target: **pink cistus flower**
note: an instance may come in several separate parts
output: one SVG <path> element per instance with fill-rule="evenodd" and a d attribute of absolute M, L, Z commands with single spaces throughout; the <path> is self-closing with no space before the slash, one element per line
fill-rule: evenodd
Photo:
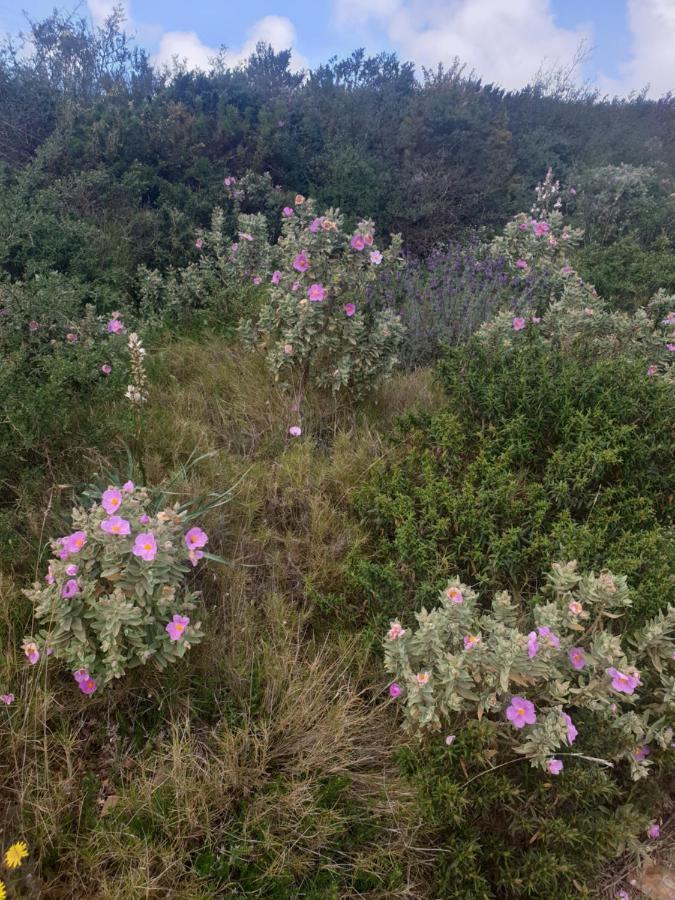
<path fill-rule="evenodd" d="M 283 345 L 283 353 L 286 355 L 292 355 L 293 351 L 293 345 L 289 343 Z"/>
<path fill-rule="evenodd" d="M 47 573 L 45 576 L 45 580 L 48 585 L 53 585 L 55 581 L 55 577 L 51 565 L 49 565 L 48 568 Z"/>
<path fill-rule="evenodd" d="M 567 739 L 569 744 L 573 744 L 578 734 L 578 730 L 574 725 L 572 720 L 568 713 L 562 712 L 561 715 L 565 723 L 567 731 Z"/>
<path fill-rule="evenodd" d="M 344 311 L 347 317 L 351 317 L 355 316 L 356 308 L 355 304 L 350 302 L 344 305 Z"/>
<path fill-rule="evenodd" d="M 197 565 L 200 559 L 204 558 L 204 552 L 198 549 L 188 551 L 188 558 L 194 568 Z"/>
<path fill-rule="evenodd" d="M 569 193 L 574 196 L 577 192 L 575 188 L 574 187 L 570 187 L 569 189 Z"/>
<path fill-rule="evenodd" d="M 646 744 L 639 747 L 634 751 L 633 756 L 636 761 L 641 761 L 651 754 L 651 749 L 649 745 Z"/>
<path fill-rule="evenodd" d="M 280 283 L 282 275 L 281 271 L 277 270 L 275 270 L 272 275 L 271 278 L 271 282 L 273 285 L 277 285 Z"/>
<path fill-rule="evenodd" d="M 76 579 L 68 579 L 64 585 L 61 592 L 61 596 L 66 599 L 70 599 L 79 593 L 79 585 Z"/>
<path fill-rule="evenodd" d="M 309 300 L 312 302 L 319 302 L 325 300 L 326 292 L 324 286 L 320 283 L 317 283 L 310 285 L 308 293 Z"/>
<path fill-rule="evenodd" d="M 107 324 L 106 329 L 108 333 L 115 334 L 119 334 L 123 333 L 125 329 L 123 323 L 118 319 L 111 319 Z"/>
<path fill-rule="evenodd" d="M 184 540 L 188 550 L 203 548 L 208 543 L 208 535 L 203 530 L 198 527 L 192 527 L 185 535 Z"/>
<path fill-rule="evenodd" d="M 648 837 L 653 840 L 658 839 L 661 833 L 660 827 L 657 823 L 652 823 L 649 827 L 647 831 Z"/>
<path fill-rule="evenodd" d="M 652 377 L 656 375 L 658 370 L 656 365 L 653 365 L 653 364 L 648 367 L 646 372 L 647 376 Z"/>
<path fill-rule="evenodd" d="M 675 352 L 675 344 L 671 343 L 667 343 L 666 345 L 666 349 L 670 352 Z"/>
<path fill-rule="evenodd" d="M 568 265 L 564 265 L 561 269 L 561 273 L 564 277 L 568 276 L 573 273 L 574 270 L 573 270 L 572 266 Z"/>
<path fill-rule="evenodd" d="M 145 561 L 149 562 L 153 561 L 157 553 L 157 543 L 153 532 L 140 533 L 136 536 L 132 550 L 133 555 Z"/>
<path fill-rule="evenodd" d="M 290 426 L 288 430 L 288 434 L 292 437 L 298 437 L 302 435 L 302 430 L 300 426 L 294 425 L 295 426 Z"/>
<path fill-rule="evenodd" d="M 66 339 L 69 343 L 73 344 L 78 342 L 78 338 L 77 334 L 73 333 L 67 333 L 66 335 Z"/>
<path fill-rule="evenodd" d="M 388 692 L 390 696 L 395 699 L 399 697 L 402 693 L 402 689 L 399 684 L 393 682 L 389 687 Z"/>
<path fill-rule="evenodd" d="M 539 635 L 547 646 L 552 649 L 560 649 L 560 644 L 559 639 L 547 626 L 542 626 L 537 629 Z"/>
<path fill-rule="evenodd" d="M 146 514 L 142 514 L 139 518 L 138 520 L 140 525 L 147 525 L 150 521 L 150 516 Z"/>
<path fill-rule="evenodd" d="M 109 488 L 102 494 L 101 503 L 104 510 L 109 514 L 117 512 L 122 503 L 122 493 L 118 490 L 114 488 Z"/>
<path fill-rule="evenodd" d="M 308 229 L 311 233 L 316 234 L 321 230 L 325 217 L 317 217 L 309 224 Z"/>
<path fill-rule="evenodd" d="M 81 531 L 77 531 L 66 537 L 63 545 L 66 555 L 77 553 L 81 551 L 87 542 L 87 536 L 85 532 Z"/>
<path fill-rule="evenodd" d="M 630 900 L 630 896 L 626 890 L 622 889 L 620 890 L 619 890 L 615 896 L 617 900 Z"/>
<path fill-rule="evenodd" d="M 577 601 L 571 601 L 568 605 L 568 610 L 573 616 L 578 617 L 583 611 L 583 607 L 581 603 Z"/>
<path fill-rule="evenodd" d="M 418 685 L 423 686 L 427 685 L 430 679 L 430 673 L 427 671 L 417 673 L 416 678 Z"/>
<path fill-rule="evenodd" d="M 406 634 L 406 630 L 402 628 L 401 624 L 398 620 L 390 621 L 390 627 L 387 633 L 387 638 L 391 641 L 396 640 L 402 637 Z"/>
<path fill-rule="evenodd" d="M 539 649 L 537 633 L 535 631 L 531 631 L 528 635 L 527 642 L 528 658 L 534 658 L 537 654 Z"/>
<path fill-rule="evenodd" d="M 252 283 L 257 286 L 261 284 L 262 282 L 262 277 L 258 275 L 254 275 L 252 279 Z"/>
<path fill-rule="evenodd" d="M 11 693 L 9 694 L 0 694 L 0 702 L 7 706 L 11 705 L 15 699 L 15 695 Z"/>
<path fill-rule="evenodd" d="M 352 238 L 350 242 L 350 246 L 357 251 L 363 251 L 366 245 L 363 236 L 359 234 L 355 234 Z"/>
<path fill-rule="evenodd" d="M 111 365 L 106 363 L 101 366 L 101 371 L 104 375 L 108 375 L 112 372 L 112 368 Z"/>
<path fill-rule="evenodd" d="M 563 761 L 553 758 L 547 761 L 546 767 L 549 774 L 554 775 L 558 775 L 562 771 L 563 767 Z"/>
<path fill-rule="evenodd" d="M 235 185 L 237 181 L 235 177 L 233 176 L 226 176 L 224 179 L 223 183 L 225 187 L 230 187 Z"/>
<path fill-rule="evenodd" d="M 372 264 L 376 265 L 380 265 L 383 259 L 382 253 L 377 250 L 370 252 L 369 257 Z"/>
<path fill-rule="evenodd" d="M 182 616 L 178 614 L 174 614 L 172 621 L 166 625 L 165 629 L 170 638 L 171 642 L 176 642 L 181 640 L 184 636 L 185 629 L 190 623 L 190 618 L 186 616 Z"/>
<path fill-rule="evenodd" d="M 240 240 L 244 240 L 250 242 L 252 242 L 254 238 L 252 234 L 250 233 L 245 232 L 241 232 L 237 234 Z"/>
<path fill-rule="evenodd" d="M 73 676 L 76 683 L 80 684 L 89 680 L 90 676 L 88 669 L 85 666 L 73 672 Z"/>
<path fill-rule="evenodd" d="M 122 490 L 127 493 L 133 493 L 135 489 L 135 485 L 133 481 L 129 480 L 122 485 Z"/>
<path fill-rule="evenodd" d="M 662 324 L 667 325 L 675 325 L 675 311 L 670 311 L 667 315 L 662 321 Z"/>
<path fill-rule="evenodd" d="M 294 210 L 290 207 L 287 206 L 283 208 L 282 212 L 282 216 L 286 218 L 290 218 L 290 217 L 294 216 Z"/>
<path fill-rule="evenodd" d="M 522 231 L 527 230 L 528 226 L 529 225 L 525 222 L 521 222 L 518 227 Z"/>
<path fill-rule="evenodd" d="M 521 258 L 517 260 L 515 264 L 517 268 L 522 269 L 527 269 L 528 265 L 527 261 Z"/>
<path fill-rule="evenodd" d="M 300 282 L 296 281 L 292 283 L 291 290 L 291 291 L 295 293 L 299 290 L 300 286 Z"/>
<path fill-rule="evenodd" d="M 532 316 L 531 318 L 531 322 L 534 324 L 538 324 L 541 323 L 541 317 L 536 316 Z"/>
<path fill-rule="evenodd" d="M 558 243 L 556 238 L 552 236 L 548 238 L 548 242 L 549 246 L 554 247 L 556 247 Z"/>
<path fill-rule="evenodd" d="M 100 527 L 105 533 L 120 536 L 126 536 L 130 534 L 131 530 L 129 521 L 119 516 L 110 516 L 110 517 L 102 521 Z"/>
<path fill-rule="evenodd" d="M 446 745 L 449 746 L 455 741 L 456 737 L 456 736 L 451 734 L 446 736 L 444 740 Z"/>
<path fill-rule="evenodd" d="M 548 233 L 549 229 L 549 224 L 543 221 L 541 222 L 535 222 L 533 225 L 533 231 L 536 236 L 542 236 Z"/>
<path fill-rule="evenodd" d="M 624 693 L 629 695 L 634 693 L 635 689 L 639 683 L 639 678 L 634 675 L 621 672 L 614 667 L 611 667 L 606 670 L 611 679 L 611 685 L 614 690 L 618 692 Z"/>
<path fill-rule="evenodd" d="M 94 679 L 89 677 L 87 679 L 82 681 L 78 683 L 79 690 L 86 695 L 92 695 L 97 689 L 97 685 Z"/>
<path fill-rule="evenodd" d="M 534 704 L 531 702 L 519 696 L 513 696 L 510 705 L 506 710 L 505 714 L 507 718 L 515 728 L 521 729 L 527 724 L 531 725 L 535 723 L 537 719 Z"/>
<path fill-rule="evenodd" d="M 373 245 L 374 241 L 373 235 L 367 232 L 364 236 L 364 241 L 365 245 L 369 247 Z"/>
<path fill-rule="evenodd" d="M 299 272 L 303 273 L 309 270 L 310 266 L 310 261 L 307 253 L 303 250 L 294 259 L 292 264 L 294 269 Z"/>
<path fill-rule="evenodd" d="M 578 671 L 582 670 L 586 665 L 586 661 L 583 648 L 579 647 L 571 647 L 568 652 L 568 657 L 573 668 Z"/>
<path fill-rule="evenodd" d="M 519 331 L 525 328 L 526 324 L 526 320 L 522 317 L 514 317 L 512 320 L 512 329 L 515 331 Z"/>
<path fill-rule="evenodd" d="M 456 586 L 451 586 L 447 588 L 445 594 L 447 599 L 456 604 L 460 604 L 464 602 L 464 598 L 462 593 L 460 589 Z"/>
<path fill-rule="evenodd" d="M 463 641 L 464 649 L 468 651 L 476 647 L 481 641 L 480 636 L 472 635 L 470 634 L 463 637 Z"/>
<path fill-rule="evenodd" d="M 23 646 L 24 653 L 30 665 L 34 665 L 37 664 L 40 658 L 40 652 L 37 646 L 34 642 L 26 642 Z"/>
<path fill-rule="evenodd" d="M 33 332 L 37 331 L 39 328 L 39 324 L 36 320 L 33 320 L 29 321 L 28 326 L 29 330 Z"/>
<path fill-rule="evenodd" d="M 199 237 L 195 242 L 195 248 L 199 250 L 201 250 L 203 246 L 203 240 Z"/>

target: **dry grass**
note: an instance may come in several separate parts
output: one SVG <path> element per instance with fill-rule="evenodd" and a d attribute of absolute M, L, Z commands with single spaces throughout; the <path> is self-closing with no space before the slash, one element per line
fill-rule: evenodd
<path fill-rule="evenodd" d="M 417 811 L 391 764 L 399 730 L 381 691 L 382 679 L 353 628 L 328 626 L 317 635 L 316 592 L 340 592 L 343 556 L 362 539 L 347 510 L 351 492 L 386 449 L 381 434 L 395 416 L 418 404 L 432 405 L 435 395 L 427 372 L 393 379 L 364 411 L 355 412 L 315 396 L 302 399 L 303 438 L 292 442 L 285 432 L 294 420 L 288 397 L 271 389 L 259 361 L 216 339 L 206 343 L 186 341 L 167 346 L 156 366 L 153 400 L 146 424 L 148 476 L 155 483 L 178 471 L 193 452 L 219 451 L 179 477 L 174 490 L 185 497 L 218 492 L 237 482 L 232 502 L 211 513 L 206 524 L 215 548 L 231 562 L 225 567 L 210 566 L 201 579 L 210 638 L 186 661 L 161 677 L 148 670 L 130 675 L 117 689 L 83 699 L 58 669 L 28 670 L 10 654 L 3 662 L 3 679 L 18 696 L 9 713 L 0 709 L 0 776 L 4 842 L 21 834 L 32 847 L 31 863 L 24 871 L 28 896 L 104 898 L 250 896 L 273 897 L 319 896 L 418 897 L 424 880 L 415 846 Z M 25 622 L 15 584 L 0 583 L 1 623 L 9 646 L 18 647 Z"/>

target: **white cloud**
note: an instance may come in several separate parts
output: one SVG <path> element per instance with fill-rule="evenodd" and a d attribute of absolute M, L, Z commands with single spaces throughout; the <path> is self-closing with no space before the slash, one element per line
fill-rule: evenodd
<path fill-rule="evenodd" d="M 152 57 L 152 64 L 159 68 L 165 65 L 171 66 L 173 59 L 177 57 L 178 63 L 186 62 L 188 68 L 194 69 L 209 70 L 209 60 L 217 55 L 217 49 L 209 47 L 203 43 L 195 32 L 186 32 L 174 31 L 162 33 L 157 52 Z"/>
<path fill-rule="evenodd" d="M 675 92 L 675 0 L 627 0 L 628 27 L 631 33 L 631 47 L 629 60 L 619 67 L 621 75 L 616 80 L 602 75 L 599 81 L 603 89 L 610 93 L 626 94 L 633 90 L 639 90 L 649 85 L 649 96 L 658 97 L 670 91 Z"/>
<path fill-rule="evenodd" d="M 580 44 L 590 41 L 590 32 L 587 26 L 568 29 L 556 25 L 549 0 L 375 0 L 364 7 L 356 0 L 334 0 L 336 22 L 344 27 L 364 25 L 371 21 L 377 22 L 403 57 L 433 69 L 439 62 L 450 63 L 456 57 L 476 71 L 485 81 L 498 83 L 506 88 L 517 88 L 529 82 L 542 65 L 546 68 L 570 64 Z"/>
<path fill-rule="evenodd" d="M 131 22 L 130 9 L 130 0 L 87 0 L 87 6 L 93 20 L 96 25 L 102 25 L 106 19 L 110 16 L 116 7 L 122 7 L 127 23 Z"/>
<path fill-rule="evenodd" d="M 258 43 L 270 44 L 276 52 L 288 49 L 292 49 L 291 69 L 295 71 L 307 65 L 307 60 L 293 48 L 297 38 L 295 26 L 287 17 L 275 15 L 268 15 L 254 23 L 249 31 L 247 39 L 239 50 L 226 52 L 226 59 L 229 65 L 233 66 L 246 61 L 253 52 Z"/>
<path fill-rule="evenodd" d="M 269 15 L 257 21 L 249 30 L 247 38 L 239 49 L 226 49 L 225 60 L 229 66 L 234 67 L 246 61 L 254 51 L 258 43 L 270 44 L 276 51 L 292 49 L 291 68 L 294 72 L 307 65 L 306 59 L 295 50 L 296 30 L 291 20 L 284 16 Z M 157 53 L 152 58 L 153 64 L 159 67 L 165 64 L 170 65 L 173 58 L 177 57 L 179 61 L 186 60 L 188 67 L 205 70 L 209 69 L 209 60 L 217 55 L 218 50 L 203 43 L 197 34 L 192 32 L 164 32 L 161 37 Z M 105 2 L 105 0 L 96 0 L 96 2 Z"/>

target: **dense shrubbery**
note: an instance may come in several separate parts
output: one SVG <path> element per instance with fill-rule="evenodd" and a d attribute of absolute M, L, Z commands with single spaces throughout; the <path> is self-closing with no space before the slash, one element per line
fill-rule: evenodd
<path fill-rule="evenodd" d="M 112 328 L 124 330 L 121 319 L 98 315 L 95 309 L 108 310 L 115 300 L 73 280 L 54 273 L 36 277 L 27 283 L 0 284 L 0 458 L 3 462 L 0 489 L 0 558 L 11 559 L 18 549 L 17 530 L 23 531 L 26 504 L 39 495 L 55 466 L 64 480 L 72 470 L 77 470 L 84 449 L 94 446 L 107 446 L 113 438 L 125 432 L 127 415 L 114 404 L 123 396 L 129 365 L 126 339 L 119 330 L 108 331 L 107 322 L 118 322 Z"/>
<path fill-rule="evenodd" d="M 643 361 L 624 356 L 581 361 L 551 349 L 532 326 L 511 349 L 486 348 L 478 339 L 446 356 L 440 372 L 450 401 L 446 409 L 404 420 L 399 427 L 399 444 L 358 494 L 356 508 L 373 535 L 370 553 L 355 556 L 352 572 L 376 611 L 391 616 L 407 613 L 433 601 L 450 571 L 466 573 L 464 578 L 487 592 L 506 589 L 526 598 L 537 593 L 539 574 L 556 558 L 576 558 L 585 569 L 607 567 L 626 574 L 633 588 L 636 621 L 653 614 L 665 603 L 671 591 L 673 458 L 672 427 L 674 404 L 672 388 L 664 379 L 648 377 Z"/>

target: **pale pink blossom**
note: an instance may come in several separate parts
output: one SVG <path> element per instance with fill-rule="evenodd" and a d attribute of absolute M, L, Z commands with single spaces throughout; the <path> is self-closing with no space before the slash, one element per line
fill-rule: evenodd
<path fill-rule="evenodd" d="M 185 630 L 190 623 L 190 618 L 186 616 L 182 616 L 178 614 L 174 614 L 172 621 L 166 625 L 165 629 L 170 638 L 171 642 L 179 642 L 184 636 Z"/>
<path fill-rule="evenodd" d="M 390 627 L 387 633 L 387 638 L 392 641 L 398 639 L 402 637 L 406 634 L 406 630 L 402 628 L 401 623 L 397 620 L 393 620 L 395 621 L 390 622 Z"/>
<path fill-rule="evenodd" d="M 302 430 L 300 426 L 295 425 L 289 427 L 288 432 L 290 436 L 294 437 L 298 437 L 302 434 Z"/>
<path fill-rule="evenodd" d="M 153 532 L 146 532 L 140 533 L 136 536 L 132 549 L 132 553 L 137 557 L 147 562 L 151 562 L 155 559 L 157 552 L 157 543 Z"/>

